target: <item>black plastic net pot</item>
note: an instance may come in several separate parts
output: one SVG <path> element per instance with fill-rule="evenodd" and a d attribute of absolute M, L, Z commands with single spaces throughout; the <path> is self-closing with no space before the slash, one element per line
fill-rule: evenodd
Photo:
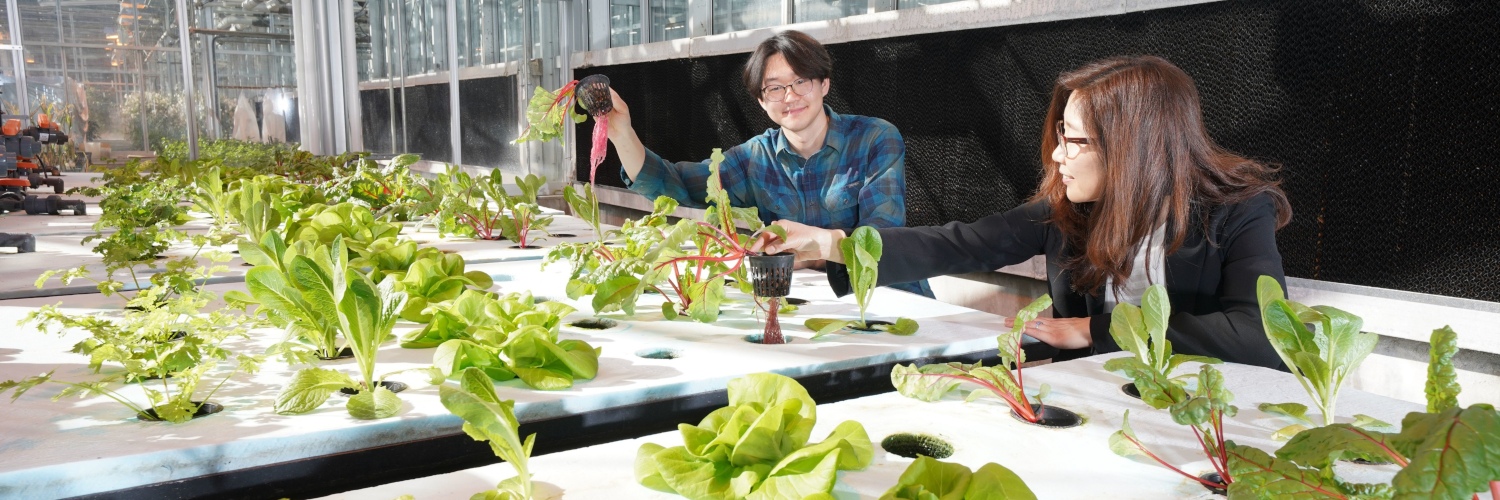
<path fill-rule="evenodd" d="M 752 255 L 748 257 L 754 293 L 757 297 L 768 298 L 777 298 L 789 295 L 795 254 L 788 252 L 778 254 L 768 255 Z"/>
<path fill-rule="evenodd" d="M 792 269 L 794 262 L 794 254 L 787 252 L 773 255 L 754 255 L 748 256 L 754 294 L 758 297 L 767 298 L 769 303 L 767 321 L 761 340 L 762 344 L 780 344 L 785 343 L 779 324 L 778 314 L 780 306 L 780 298 L 787 296 L 790 292 Z"/>
<path fill-rule="evenodd" d="M 595 117 L 609 113 L 612 109 L 612 100 L 610 92 L 610 82 L 609 78 L 601 74 L 586 76 L 576 84 L 574 92 L 577 100 L 589 115 Z"/>

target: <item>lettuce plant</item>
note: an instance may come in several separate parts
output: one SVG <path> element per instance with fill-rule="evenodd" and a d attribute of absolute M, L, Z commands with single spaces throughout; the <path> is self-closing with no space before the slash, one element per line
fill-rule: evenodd
<path fill-rule="evenodd" d="M 309 241 L 300 241 L 289 247 L 278 232 L 267 232 L 259 246 L 243 241 L 239 245 L 242 259 L 256 266 L 247 272 L 245 280 L 248 292 L 232 291 L 225 294 L 225 299 L 232 304 L 256 304 L 273 324 L 285 328 L 290 337 L 305 339 L 312 344 L 317 355 L 329 359 L 336 357 L 341 347 L 338 343 L 339 325 L 337 315 L 333 313 L 346 286 L 345 271 L 349 268 L 348 257 L 341 236 L 336 236 L 328 246 Z M 309 361 L 308 357 L 296 353 L 295 347 L 284 342 L 272 350 L 278 353 L 285 353 L 291 361 Z"/>
<path fill-rule="evenodd" d="M 65 389 L 53 397 L 54 401 L 70 396 L 105 396 L 129 408 L 142 420 L 163 420 L 176 423 L 187 421 L 229 379 L 239 372 L 254 373 L 264 358 L 256 355 L 234 354 L 221 345 L 231 338 L 249 338 L 248 331 L 257 324 L 253 318 L 223 310 L 203 315 L 198 312 L 214 297 L 209 292 L 195 292 L 179 295 L 158 304 L 154 298 L 168 293 L 159 286 L 142 293 L 142 310 L 127 310 L 123 319 L 118 321 L 98 315 L 66 316 L 55 306 L 45 306 L 29 314 L 22 324 L 36 323 L 41 329 L 82 329 L 91 335 L 75 345 L 72 351 L 89 357 L 89 370 L 100 374 L 105 363 L 117 364 L 125 369 L 83 382 L 70 382 L 53 378 L 54 371 L 21 380 L 0 383 L 0 393 L 15 388 L 12 401 L 37 385 L 50 382 L 65 385 Z M 196 402 L 203 377 L 232 356 L 236 356 L 236 366 Z M 146 404 L 138 404 L 111 387 L 117 382 L 138 383 L 148 399 Z"/>
<path fill-rule="evenodd" d="M 1025 393 L 1022 366 L 1026 361 L 1021 342 L 1024 326 L 1052 304 L 1050 295 L 1043 295 L 1016 313 L 1012 330 L 997 337 L 1002 366 L 986 367 L 981 364 L 946 363 L 923 365 L 894 366 L 891 375 L 893 386 L 904 396 L 928 402 L 939 400 L 964 382 L 975 383 L 983 388 L 972 391 L 966 399 L 971 401 L 989 395 L 998 397 L 1005 401 L 1016 415 L 1029 422 L 1038 422 L 1041 418 L 1042 400 L 1051 388 L 1043 384 L 1036 396 L 1037 403 L 1033 404 Z M 1015 365 L 1014 372 L 1008 368 L 1011 364 Z"/>
<path fill-rule="evenodd" d="M 434 307 L 434 318 L 427 328 L 403 342 L 403 346 L 422 347 L 437 344 L 433 365 L 445 376 L 455 376 L 470 368 L 478 368 L 491 378 L 503 381 L 518 378 L 531 387 L 543 390 L 563 390 L 571 387 L 576 379 L 593 379 L 597 375 L 599 350 L 580 340 L 559 340 L 557 335 L 562 316 L 572 312 L 571 307 L 555 303 L 534 304 L 530 294 L 513 294 L 497 299 L 493 295 L 469 291 L 454 301 Z"/>
<path fill-rule="evenodd" d="M 1005 499 L 1010 500 L 1036 500 L 1036 496 L 1018 475 L 997 463 L 987 463 L 976 472 L 961 464 L 944 462 L 927 456 L 921 456 L 908 466 L 895 484 L 881 496 L 880 500 L 934 500 L 938 499 L 973 500 Z"/>
<path fill-rule="evenodd" d="M 1173 379 L 1170 374 L 1186 362 L 1193 361 L 1209 364 L 1218 364 L 1221 360 L 1205 356 L 1174 354 L 1166 335 L 1171 306 L 1165 287 L 1161 285 L 1152 285 L 1144 293 L 1140 307 L 1127 303 L 1119 303 L 1113 310 L 1109 332 L 1114 341 L 1124 350 L 1134 354 L 1134 358 L 1117 358 L 1106 361 L 1103 368 L 1110 371 L 1136 373 L 1144 371 L 1154 371 L 1180 385 L 1189 375 Z"/>
<path fill-rule="evenodd" d="M 838 470 L 862 470 L 872 462 L 873 446 L 862 425 L 854 421 L 840 423 L 825 440 L 816 444 L 808 444 L 816 419 L 815 402 L 795 380 L 777 374 L 761 373 L 730 380 L 728 387 L 729 406 L 713 411 L 697 425 L 679 424 L 684 445 L 669 448 L 648 442 L 639 448 L 635 463 L 635 475 L 639 483 L 649 488 L 695 499 L 741 499 L 803 498 L 832 492 Z"/>
<path fill-rule="evenodd" d="M 1457 350 L 1454 331 L 1446 327 L 1433 331 L 1431 362 L 1427 384 L 1428 402 L 1427 413 L 1411 412 L 1403 419 L 1400 433 L 1381 433 L 1346 424 L 1335 424 L 1304 430 L 1271 455 L 1253 447 L 1228 442 L 1229 468 L 1238 480 L 1228 489 L 1231 498 L 1258 499 L 1287 498 L 1372 499 L 1376 498 L 1475 499 L 1487 489 L 1494 500 L 1500 497 L 1500 412 L 1490 405 L 1478 403 L 1467 408 L 1458 407 L 1456 396 L 1459 389 L 1454 379 L 1450 356 Z M 1392 462 L 1402 467 L 1389 484 L 1349 483 L 1338 477 L 1333 466 L 1340 458 Z"/>
<path fill-rule="evenodd" d="M 398 236 L 402 225 L 379 219 L 369 207 L 353 203 L 346 202 L 333 205 L 315 204 L 303 208 L 286 221 L 283 233 L 288 244 L 298 241 L 309 241 L 329 245 L 336 238 L 342 238 L 346 248 L 358 257 L 367 257 L 371 254 L 369 247 L 372 243 L 383 238 Z"/>
<path fill-rule="evenodd" d="M 1229 455 L 1224 432 L 1224 420 L 1237 414 L 1238 408 L 1230 404 L 1233 394 L 1224 387 L 1223 376 L 1209 364 L 1202 364 L 1197 378 L 1196 392 L 1190 397 L 1184 388 L 1170 381 L 1159 372 L 1152 370 L 1137 378 L 1137 387 L 1142 396 L 1142 401 L 1158 409 L 1168 409 L 1174 421 L 1192 429 L 1202 451 L 1218 475 L 1218 481 L 1213 481 L 1190 474 L 1167 462 L 1149 450 L 1135 434 L 1129 423 L 1129 409 L 1125 412 L 1121 430 L 1110 436 L 1109 448 L 1118 455 L 1125 457 L 1144 455 L 1176 473 L 1214 489 L 1224 489 L 1238 479 L 1227 466 Z"/>
<path fill-rule="evenodd" d="M 378 419 L 394 416 L 402 404 L 398 396 L 378 383 L 374 373 L 378 348 L 392 337 L 392 330 L 406 299 L 394 279 L 388 278 L 377 285 L 357 270 L 346 269 L 341 281 L 344 286 L 336 290 L 334 296 L 340 333 L 346 338 L 360 371 L 361 379 L 356 380 L 339 371 L 316 368 L 303 369 L 294 375 L 292 380 L 277 398 L 275 408 L 278 413 L 293 414 L 311 411 L 324 402 L 336 390 L 348 388 L 360 391 L 348 399 L 346 408 L 351 416 L 361 419 Z"/>
<path fill-rule="evenodd" d="M 1330 306 L 1309 307 L 1287 300 L 1278 282 L 1269 276 L 1261 276 L 1257 289 L 1264 327 L 1271 344 L 1321 412 L 1323 425 L 1334 423 L 1338 393 L 1346 379 L 1373 350 L 1379 339 L 1378 335 L 1361 332 L 1362 318 Z M 1280 413 L 1296 418 L 1301 418 L 1296 409 L 1298 405 L 1266 406 L 1276 413 L 1279 407 L 1287 410 Z"/>
<path fill-rule="evenodd" d="M 529 235 L 532 230 L 544 230 L 553 220 L 551 216 L 543 215 L 537 198 L 540 188 L 545 185 L 547 178 L 528 173 L 526 177 L 517 177 L 517 183 L 520 193 L 513 196 L 504 196 L 500 199 L 511 216 L 498 221 L 502 235 L 518 244 L 522 248 L 528 247 Z"/>
<path fill-rule="evenodd" d="M 860 227 L 839 243 L 845 261 L 853 294 L 859 307 L 860 315 L 858 320 L 844 320 L 821 318 L 812 318 L 805 321 L 805 326 L 816 332 L 814 339 L 837 332 L 847 327 L 863 330 L 879 330 L 898 335 L 911 335 L 917 332 L 919 326 L 916 321 L 906 318 L 898 318 L 894 324 L 879 324 L 871 325 L 866 318 L 866 311 L 878 281 L 878 268 L 883 246 L 879 232 L 870 227 Z"/>
<path fill-rule="evenodd" d="M 419 257 L 404 273 L 398 272 L 390 274 L 400 282 L 400 290 L 408 296 L 406 305 L 401 312 L 401 318 L 411 322 L 424 323 L 430 321 L 431 315 L 425 311 L 429 304 L 452 300 L 471 287 L 482 291 L 493 286 L 493 279 L 486 273 L 479 271 L 465 271 L 465 262 L 461 255 L 447 254 L 434 250 Z"/>
<path fill-rule="evenodd" d="M 439 387 L 440 399 L 445 408 L 465 421 L 463 431 L 477 441 L 487 441 L 496 456 L 513 467 L 518 475 L 500 482 L 495 489 L 476 494 L 471 498 L 481 498 L 487 500 L 528 500 L 532 498 L 532 485 L 527 463 L 533 448 L 535 434 L 529 435 L 522 440 L 519 434 L 519 423 L 514 414 L 514 401 L 500 399 L 489 377 L 476 368 L 467 368 L 460 375 L 460 388 L 455 388 L 446 384 Z"/>

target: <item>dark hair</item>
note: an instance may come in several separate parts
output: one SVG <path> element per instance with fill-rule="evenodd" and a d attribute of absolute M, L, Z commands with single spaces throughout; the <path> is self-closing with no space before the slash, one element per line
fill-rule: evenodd
<path fill-rule="evenodd" d="M 757 100 L 761 99 L 761 89 L 767 62 L 774 54 L 782 54 L 797 76 L 813 80 L 825 80 L 831 77 L 832 69 L 832 58 L 822 44 L 803 32 L 788 29 L 765 40 L 759 44 L 744 67 L 743 77 L 746 90 Z"/>
<path fill-rule="evenodd" d="M 1043 182 L 1033 199 L 1048 202 L 1052 209 L 1051 222 L 1059 226 L 1067 246 L 1081 251 L 1062 265 L 1073 275 L 1074 290 L 1092 294 L 1109 279 L 1121 286 L 1128 280 L 1139 244 L 1164 222 L 1167 228 L 1166 255 L 1182 247 L 1193 210 L 1203 210 L 1204 236 L 1213 237 L 1206 212 L 1216 206 L 1242 202 L 1267 192 L 1276 206 L 1278 228 L 1290 222 L 1291 207 L 1275 175 L 1277 169 L 1226 151 L 1212 141 L 1204 126 L 1198 90 L 1190 76 L 1165 59 L 1149 56 L 1127 56 L 1096 61 L 1059 77 L 1054 87 L 1042 137 Z M 1053 127 L 1061 119 L 1070 96 L 1075 94 L 1084 118 L 1083 126 L 1103 162 L 1103 189 L 1097 201 L 1077 205 L 1069 201 L 1052 155 L 1059 142 Z"/>

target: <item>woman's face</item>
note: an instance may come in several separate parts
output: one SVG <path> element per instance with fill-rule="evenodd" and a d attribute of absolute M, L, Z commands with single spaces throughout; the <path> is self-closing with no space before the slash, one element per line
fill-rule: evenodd
<path fill-rule="evenodd" d="M 1093 138 L 1084 133 L 1084 117 L 1082 107 L 1076 100 L 1077 92 L 1069 96 L 1063 115 L 1063 136 L 1052 153 L 1052 159 L 1059 164 L 1058 172 L 1066 186 L 1066 196 L 1072 203 L 1084 203 L 1097 201 L 1102 193 L 1104 181 L 1103 159 L 1099 154 Z M 1069 139 L 1086 139 L 1088 144 L 1069 143 Z"/>

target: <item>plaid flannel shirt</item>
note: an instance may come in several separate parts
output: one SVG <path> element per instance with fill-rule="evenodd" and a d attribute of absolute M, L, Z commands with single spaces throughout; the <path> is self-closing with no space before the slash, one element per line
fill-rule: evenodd
<path fill-rule="evenodd" d="M 829 125 L 823 148 L 805 160 L 792 149 L 780 129 L 772 129 L 723 152 L 725 159 L 720 165 L 721 182 L 735 207 L 756 207 L 764 224 L 783 219 L 823 228 L 851 230 L 861 226 L 900 227 L 905 225 L 904 143 L 895 126 L 878 118 L 838 114 L 825 104 Z M 641 171 L 633 181 L 621 170 L 621 177 L 627 187 L 651 200 L 663 195 L 676 199 L 683 206 L 705 209 L 710 161 L 670 163 L 648 149 Z M 891 286 L 930 296 L 925 281 Z"/>

